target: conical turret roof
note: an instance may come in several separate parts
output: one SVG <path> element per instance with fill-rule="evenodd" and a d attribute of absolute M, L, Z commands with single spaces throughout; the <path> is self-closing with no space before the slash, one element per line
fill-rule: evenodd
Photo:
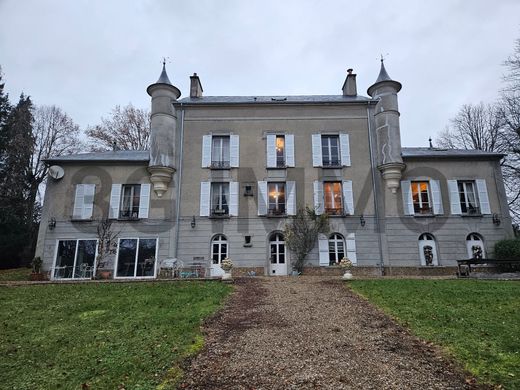
<path fill-rule="evenodd" d="M 381 66 L 379 74 L 377 79 L 373 85 L 368 88 L 367 93 L 371 96 L 373 96 L 373 92 L 382 84 L 380 83 L 388 83 L 393 84 L 393 85 L 396 90 L 396 92 L 399 92 L 402 87 L 401 83 L 397 82 L 399 81 L 392 80 L 385 68 L 383 59 L 381 59 Z"/>
<path fill-rule="evenodd" d="M 181 94 L 180 90 L 171 83 L 167 74 L 165 66 L 165 61 L 163 61 L 163 64 L 162 71 L 159 78 L 156 83 L 151 84 L 147 89 L 147 93 L 151 96 L 151 94 L 153 90 L 157 90 L 157 88 L 165 88 L 170 90 L 174 93 L 175 97 L 175 99 L 178 99 L 181 95 Z"/>
<path fill-rule="evenodd" d="M 375 83 L 374 84 L 379 82 L 386 81 L 392 81 L 385 68 L 383 59 L 381 59 L 381 67 L 379 75 Z"/>
<path fill-rule="evenodd" d="M 165 67 L 165 63 L 163 61 L 163 66 L 162 71 L 159 78 L 156 83 L 160 83 L 172 85 L 168 77 Z"/>

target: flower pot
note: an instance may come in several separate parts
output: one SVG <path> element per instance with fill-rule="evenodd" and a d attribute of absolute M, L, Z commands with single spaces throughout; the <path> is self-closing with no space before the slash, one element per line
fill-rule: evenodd
<path fill-rule="evenodd" d="M 99 278 L 101 279 L 108 280 L 106 279 L 111 279 L 111 272 L 109 271 L 100 271 L 99 274 Z"/>
<path fill-rule="evenodd" d="M 351 272 L 349 271 L 351 270 L 346 270 L 343 276 L 342 277 L 343 280 L 348 280 L 353 279 L 353 276 Z"/>

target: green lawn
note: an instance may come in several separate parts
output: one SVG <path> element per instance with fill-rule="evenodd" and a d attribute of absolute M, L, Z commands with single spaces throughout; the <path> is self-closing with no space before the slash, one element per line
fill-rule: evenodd
<path fill-rule="evenodd" d="M 18 268 L 14 269 L 0 270 L 0 282 L 5 281 L 24 281 L 29 280 L 30 275 L 31 273 L 31 269 L 29 268 Z"/>
<path fill-rule="evenodd" d="M 520 282 L 460 280 L 360 280 L 347 283 L 351 288 L 367 298 L 414 332 L 418 336 L 442 346 L 482 381 L 503 385 L 507 389 L 520 389 Z"/>
<path fill-rule="evenodd" d="M 232 288 L 219 282 L 178 282 L 174 283 L 112 283 L 61 285 L 41 285 L 17 287 L 0 287 L 0 387 L 15 389 L 81 389 L 84 383 L 91 389 L 166 389 L 173 388 L 182 374 L 179 364 L 182 360 L 198 351 L 202 345 L 203 341 L 200 331 L 201 320 L 216 311 Z"/>

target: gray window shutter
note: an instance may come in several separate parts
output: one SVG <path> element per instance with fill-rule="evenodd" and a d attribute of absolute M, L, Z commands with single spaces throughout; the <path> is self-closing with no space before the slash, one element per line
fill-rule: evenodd
<path fill-rule="evenodd" d="M 202 168 L 206 168 L 211 166 L 211 154 L 212 140 L 212 136 L 210 135 L 205 135 L 203 136 L 202 149 Z"/>
<path fill-rule="evenodd" d="M 114 219 L 115 219 L 119 218 L 120 202 L 121 197 L 122 185 L 120 184 L 112 184 L 109 211 L 109 218 Z"/>
<path fill-rule="evenodd" d="M 296 182 L 294 181 L 287 181 L 286 183 L 287 203 L 286 202 L 287 215 L 296 215 Z"/>
<path fill-rule="evenodd" d="M 312 149 L 313 167 L 321 167 L 323 163 L 322 156 L 321 135 L 322 134 L 312 134 Z"/>
<path fill-rule="evenodd" d="M 239 208 L 239 183 L 237 182 L 230 182 L 229 185 L 229 194 L 230 199 L 229 208 L 229 215 L 232 216 L 238 216 Z"/>
<path fill-rule="evenodd" d="M 355 233 L 349 233 L 346 238 L 346 255 L 348 259 L 352 261 L 353 264 L 357 264 L 356 246 L 355 237 Z"/>
<path fill-rule="evenodd" d="M 484 214 L 491 214 L 491 212 L 488 194 L 486 182 L 484 179 L 480 179 L 476 180 L 476 185 L 478 193 L 479 200 L 481 213 Z"/>
<path fill-rule="evenodd" d="M 200 216 L 204 216 L 209 217 L 210 213 L 210 196 L 211 182 L 201 182 L 200 201 Z"/>
<path fill-rule="evenodd" d="M 430 180 L 430 184 L 431 194 L 433 206 L 433 213 L 436 215 L 443 214 L 443 209 L 442 198 L 439 180 Z"/>
<path fill-rule="evenodd" d="M 415 214 L 414 209 L 412 193 L 411 188 L 411 181 L 409 180 L 404 180 L 402 181 L 401 182 L 401 187 L 403 202 L 403 211 L 404 215 L 413 215 Z"/>
<path fill-rule="evenodd" d="M 76 187 L 74 204 L 73 213 L 73 219 L 81 219 L 83 218 L 83 214 L 84 194 L 85 189 L 83 184 L 77 184 Z"/>
<path fill-rule="evenodd" d="M 150 191 L 151 185 L 149 184 L 141 184 L 140 193 L 139 213 L 138 216 L 140 218 L 148 218 L 149 214 L 150 195 Z"/>
<path fill-rule="evenodd" d="M 233 167 L 238 168 L 239 166 L 239 135 L 231 135 L 230 138 L 230 166 Z"/>
<path fill-rule="evenodd" d="M 272 167 L 276 167 L 276 135 L 274 134 L 268 134 L 266 138 L 266 147 L 267 163 L 267 167 L 270 168 Z"/>
<path fill-rule="evenodd" d="M 342 166 L 351 166 L 350 150 L 349 141 L 349 135 L 342 132 L 339 136 L 340 144 L 341 162 Z"/>
<path fill-rule="evenodd" d="M 354 215 L 354 203 L 353 196 L 352 181 L 350 180 L 344 180 L 342 185 L 344 204 L 344 213 L 350 215 Z"/>
<path fill-rule="evenodd" d="M 324 212 L 324 203 L 323 186 L 323 182 L 319 181 L 314 181 L 314 208 L 316 213 L 319 214 L 323 214 Z"/>
<path fill-rule="evenodd" d="M 85 219 L 91 219 L 93 215 L 94 198 L 95 192 L 95 185 L 93 184 L 85 184 L 83 185 L 84 189 L 83 208 L 82 218 Z"/>
<path fill-rule="evenodd" d="M 329 245 L 327 237 L 324 235 L 320 235 L 318 238 L 319 260 L 319 265 L 322 266 L 329 266 Z"/>
<path fill-rule="evenodd" d="M 447 181 L 448 185 L 449 194 L 451 213 L 453 215 L 461 215 L 462 213 L 459 194 L 458 189 L 457 180 L 449 180 Z"/>
<path fill-rule="evenodd" d="M 262 216 L 267 214 L 268 200 L 268 194 L 267 181 L 258 181 L 258 200 L 257 198 L 258 206 L 258 216 Z"/>
<path fill-rule="evenodd" d="M 292 134 L 286 134 L 285 137 L 285 144 L 286 166 L 289 167 L 295 167 L 295 162 L 294 141 L 294 135 Z"/>

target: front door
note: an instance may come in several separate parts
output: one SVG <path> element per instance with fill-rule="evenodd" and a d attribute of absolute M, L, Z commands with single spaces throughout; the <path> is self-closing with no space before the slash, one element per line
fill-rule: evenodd
<path fill-rule="evenodd" d="M 269 261 L 270 267 L 269 274 L 275 276 L 280 276 L 287 275 L 287 266 L 285 244 L 283 235 L 280 233 L 276 233 L 271 236 L 269 247 L 270 253 Z"/>
<path fill-rule="evenodd" d="M 211 245 L 211 261 L 210 276 L 214 277 L 221 276 L 225 273 L 221 267 L 221 263 L 228 255 L 228 249 L 227 240 L 224 235 L 218 235 L 213 238 Z"/>

